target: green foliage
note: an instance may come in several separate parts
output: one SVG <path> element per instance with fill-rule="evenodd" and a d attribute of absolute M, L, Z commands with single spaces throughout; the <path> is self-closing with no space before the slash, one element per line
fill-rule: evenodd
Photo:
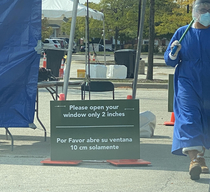
<path fill-rule="evenodd" d="M 101 0 L 99 4 L 91 3 L 88 4 L 90 8 L 95 9 L 104 13 L 105 17 L 105 31 L 106 39 L 113 37 L 121 42 L 130 40 L 134 41 L 137 37 L 138 26 L 138 22 L 139 0 Z M 164 37 L 170 39 L 171 37 L 178 28 L 189 23 L 192 19 L 191 14 L 193 0 L 155 0 L 155 37 L 160 38 Z M 89 34 L 90 40 L 93 38 L 102 38 L 103 22 L 89 18 Z M 75 39 L 85 38 L 85 17 L 77 17 L 76 24 Z M 143 37 L 148 39 L 149 35 L 149 1 L 147 1 L 146 6 L 144 26 Z M 63 23 L 62 27 L 62 31 L 69 35 L 70 31 L 71 21 L 71 17 L 67 23 Z M 43 31 L 45 37 L 49 35 L 49 32 Z M 187 5 L 189 9 L 189 13 L 187 13 Z"/>
<path fill-rule="evenodd" d="M 186 0 L 184 5 L 184 1 L 178 1 L 176 2 L 172 0 L 156 0 L 156 4 L 155 24 L 156 37 L 167 37 L 170 39 L 171 37 L 178 28 L 184 25 L 189 24 L 192 19 L 191 12 L 187 13 L 187 7 L 186 3 L 187 1 Z M 190 6 L 190 11 L 191 9 L 191 4 Z"/>
<path fill-rule="evenodd" d="M 75 39 L 78 39 L 85 36 L 85 18 L 83 17 L 77 17 L 76 22 L 75 35 Z M 67 34 L 68 35 L 70 35 L 70 31 L 71 27 L 72 18 L 69 18 L 67 22 L 66 23 L 62 23 L 61 30 Z"/>
<path fill-rule="evenodd" d="M 192 6 L 192 4 L 196 1 L 194 0 L 177 0 L 177 4 L 182 5 L 188 5 Z"/>
<path fill-rule="evenodd" d="M 90 38 L 102 38 L 103 30 L 103 21 L 96 20 L 92 18 L 89 18 L 89 34 Z M 92 3 L 87 4 L 89 5 L 89 7 L 96 10 L 101 11 L 100 5 L 98 4 Z"/>
<path fill-rule="evenodd" d="M 103 12 L 105 16 L 105 28 L 107 36 L 108 37 L 115 37 L 115 40 L 119 40 L 121 41 L 127 39 L 135 38 L 137 36 L 138 16 L 138 0 L 101 0 L 100 5 L 101 9 Z"/>
<path fill-rule="evenodd" d="M 145 44 L 141 46 L 141 52 L 148 52 L 148 46 L 149 45 Z"/>
<path fill-rule="evenodd" d="M 43 18 L 45 19 L 42 19 L 42 40 L 43 42 L 45 38 L 49 38 L 53 31 L 53 30 L 49 25 L 47 18 Z"/>

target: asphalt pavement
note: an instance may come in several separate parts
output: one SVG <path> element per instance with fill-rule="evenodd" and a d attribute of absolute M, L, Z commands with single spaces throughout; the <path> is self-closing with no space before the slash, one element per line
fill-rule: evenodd
<path fill-rule="evenodd" d="M 44 141 L 44 132 L 35 115 L 34 122 L 37 127 L 35 130 L 28 128 L 9 128 L 14 138 L 14 148 L 12 152 L 11 147 L 11 142 L 10 137 L 6 137 L 4 128 L 0 129 L 0 191 L 5 192 L 17 192 L 21 191 L 34 192 L 41 192 L 45 191 L 56 192 L 134 192 L 171 192 L 188 191 L 186 192 L 196 191 L 209 192 L 209 174 L 202 174 L 200 180 L 194 181 L 191 180 L 188 172 L 189 164 L 189 158 L 177 156 L 171 154 L 171 146 L 173 134 L 173 126 L 165 126 L 164 121 L 170 121 L 171 115 L 168 111 L 168 103 L 167 99 L 168 91 L 166 88 L 144 87 L 146 88 L 137 88 L 136 99 L 139 99 L 140 107 L 140 112 L 149 111 L 153 113 L 156 117 L 156 124 L 154 136 L 150 138 L 140 138 L 140 159 L 151 162 L 151 165 L 145 166 L 115 166 L 105 161 L 84 161 L 78 165 L 74 166 L 54 165 L 45 165 L 40 162 L 50 157 L 51 146 L 50 143 L 50 102 L 52 98 L 48 91 L 44 88 L 39 88 L 39 117 L 46 128 L 47 132 L 47 141 Z M 154 79 L 167 80 L 169 74 L 175 69 L 165 66 L 162 59 L 158 59 L 162 61 L 161 65 L 154 67 Z M 129 86 L 125 87 L 119 86 L 115 88 L 115 100 L 127 99 L 127 95 L 132 95 L 132 90 Z M 67 100 L 80 100 L 81 92 L 79 87 L 69 87 L 68 91 Z M 111 99 L 111 93 L 106 92 L 104 93 L 92 93 L 92 100 L 107 100 Z M 72 61 L 71 69 L 71 73 L 75 73 L 77 69 L 82 67 L 85 64 Z M 206 162 L 210 167 L 210 153 L 206 150 Z M 146 75 L 141 75 L 140 78 L 145 78 Z M 59 86 L 59 93 L 63 91 Z"/>

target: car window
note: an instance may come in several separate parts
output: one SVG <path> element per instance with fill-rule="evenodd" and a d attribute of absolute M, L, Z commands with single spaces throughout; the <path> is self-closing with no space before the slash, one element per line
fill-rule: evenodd
<path fill-rule="evenodd" d="M 58 43 L 58 41 L 56 40 L 51 40 L 55 43 Z"/>
<path fill-rule="evenodd" d="M 49 43 L 49 40 L 45 40 L 44 43 Z"/>

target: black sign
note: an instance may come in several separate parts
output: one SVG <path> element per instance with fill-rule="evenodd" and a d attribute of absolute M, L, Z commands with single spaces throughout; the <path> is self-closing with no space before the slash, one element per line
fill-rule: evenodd
<path fill-rule="evenodd" d="M 51 160 L 63 161 L 70 160 L 98 160 L 121 159 L 139 159 L 140 157 L 139 121 L 139 100 L 81 100 L 79 101 L 51 101 Z"/>

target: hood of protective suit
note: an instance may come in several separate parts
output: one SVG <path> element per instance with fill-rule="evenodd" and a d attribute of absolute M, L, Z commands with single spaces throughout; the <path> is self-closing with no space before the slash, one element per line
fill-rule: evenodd
<path fill-rule="evenodd" d="M 205 3 L 210 3 L 210 0 L 196 0 L 195 2 L 195 6 L 196 4 Z"/>
<path fill-rule="evenodd" d="M 199 22 L 201 15 L 206 13 L 209 12 L 210 14 L 210 0 L 196 0 L 193 6 L 192 15 L 192 19 L 193 17 L 194 21 L 198 21 Z"/>

